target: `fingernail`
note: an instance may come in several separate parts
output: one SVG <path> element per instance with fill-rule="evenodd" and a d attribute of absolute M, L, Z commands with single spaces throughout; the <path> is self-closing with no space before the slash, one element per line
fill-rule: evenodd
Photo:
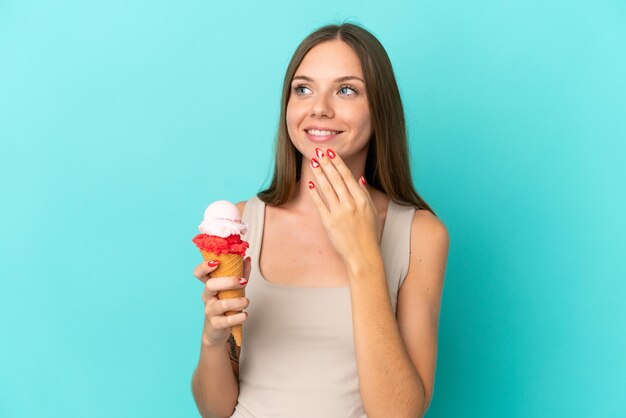
<path fill-rule="evenodd" d="M 247 284 L 248 280 L 244 278 L 240 278 L 239 283 L 240 281 L 240 285 L 244 285 Z"/>
<path fill-rule="evenodd" d="M 364 185 L 366 184 L 365 181 L 364 177 L 362 175 L 360 178 L 360 182 Z"/>
<path fill-rule="evenodd" d="M 215 267 L 219 265 L 219 260 L 212 260 L 208 261 L 207 265 L 212 268 L 213 267 Z"/>
<path fill-rule="evenodd" d="M 318 159 L 312 158 L 311 161 L 311 166 L 314 168 L 318 168 L 320 165 L 318 161 L 316 160 Z"/>
<path fill-rule="evenodd" d="M 327 151 L 328 157 L 332 159 L 335 158 L 336 154 L 331 150 L 333 149 L 327 149 Z"/>
<path fill-rule="evenodd" d="M 244 261 L 251 261 L 251 257 L 249 256 L 247 257 L 246 257 Z"/>
<path fill-rule="evenodd" d="M 315 186 L 313 182 L 311 181 L 310 180 L 308 184 L 309 188 L 310 189 L 316 188 L 315 187 Z"/>
<path fill-rule="evenodd" d="M 324 156 L 324 154 L 322 150 L 318 148 L 315 148 L 315 151 L 318 158 L 323 158 Z"/>

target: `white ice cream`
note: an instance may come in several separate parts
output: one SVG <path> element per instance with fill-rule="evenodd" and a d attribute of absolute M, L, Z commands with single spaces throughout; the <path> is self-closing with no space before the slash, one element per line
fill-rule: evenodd
<path fill-rule="evenodd" d="M 220 200 L 214 202 L 207 207 L 204 214 L 204 219 L 198 227 L 201 233 L 217 236 L 225 238 L 231 235 L 241 235 L 246 233 L 248 228 L 247 224 L 241 222 L 241 216 L 237 207 L 229 201 L 224 200 Z"/>

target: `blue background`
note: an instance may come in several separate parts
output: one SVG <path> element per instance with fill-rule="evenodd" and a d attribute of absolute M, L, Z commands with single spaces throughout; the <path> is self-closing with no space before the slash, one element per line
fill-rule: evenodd
<path fill-rule="evenodd" d="M 198 357 L 203 314 L 202 285 L 191 274 L 201 257 L 191 242 L 206 205 L 216 199 L 245 200 L 269 183 L 282 77 L 291 54 L 301 39 L 320 25 L 348 20 L 365 25 L 383 42 L 393 62 L 405 104 L 416 187 L 448 227 L 451 243 L 441 315 L 435 395 L 427 417 L 626 417 L 624 390 L 626 379 L 625 239 L 626 69 L 626 7 L 624 1 L 348 1 L 286 2 L 136 1 L 1 0 L 0 5 L 0 334 L 0 417 L 197 417 L 189 382 Z"/>

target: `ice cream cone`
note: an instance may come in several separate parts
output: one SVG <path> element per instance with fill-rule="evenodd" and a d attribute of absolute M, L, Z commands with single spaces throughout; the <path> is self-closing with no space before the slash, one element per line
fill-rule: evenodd
<path fill-rule="evenodd" d="M 239 277 L 243 277 L 243 256 L 238 254 L 217 254 L 200 250 L 203 259 L 207 261 L 212 260 L 218 260 L 219 262 L 217 269 L 210 273 L 210 278 L 232 276 Z M 222 300 L 225 299 L 244 297 L 244 288 L 234 289 L 217 292 L 218 299 Z M 235 339 L 237 346 L 241 347 L 242 341 L 242 326 L 240 324 L 231 327 L 231 332 Z M 224 315 L 231 316 L 239 313 L 242 311 L 227 311 Z"/>
<path fill-rule="evenodd" d="M 210 278 L 230 276 L 243 277 L 243 258 L 249 246 L 247 242 L 241 239 L 241 235 L 247 234 L 248 225 L 241 221 L 241 215 L 236 205 L 226 200 L 219 200 L 210 204 L 205 210 L 203 220 L 198 227 L 200 232 L 192 240 L 201 252 L 204 260 L 220 260 L 217 269 L 210 273 Z M 243 288 L 217 292 L 218 299 L 240 298 L 244 296 Z M 236 346 L 241 347 L 242 341 L 242 325 L 231 326 L 231 333 L 236 341 Z M 240 313 L 242 311 L 229 311 L 224 314 L 230 316 Z"/>

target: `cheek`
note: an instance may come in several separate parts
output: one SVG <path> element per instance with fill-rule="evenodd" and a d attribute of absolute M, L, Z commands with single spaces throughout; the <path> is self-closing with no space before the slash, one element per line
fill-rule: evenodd
<path fill-rule="evenodd" d="M 355 121 L 358 125 L 362 131 L 371 133 L 372 130 L 371 117 L 368 106 L 358 112 L 357 117 Z"/>
<path fill-rule="evenodd" d="M 288 103 L 286 110 L 286 123 L 289 131 L 296 130 L 300 122 L 300 116 L 298 110 L 296 106 L 290 103 Z"/>
<path fill-rule="evenodd" d="M 289 136 L 292 137 L 293 116 L 293 112 L 292 107 L 288 106 L 290 105 L 288 103 L 286 110 L 285 120 Z"/>
<path fill-rule="evenodd" d="M 287 132 L 290 138 L 292 143 L 299 149 L 296 139 L 299 125 L 300 125 L 301 121 L 297 107 L 288 102 L 286 110 L 285 119 L 286 124 L 287 128 Z"/>

